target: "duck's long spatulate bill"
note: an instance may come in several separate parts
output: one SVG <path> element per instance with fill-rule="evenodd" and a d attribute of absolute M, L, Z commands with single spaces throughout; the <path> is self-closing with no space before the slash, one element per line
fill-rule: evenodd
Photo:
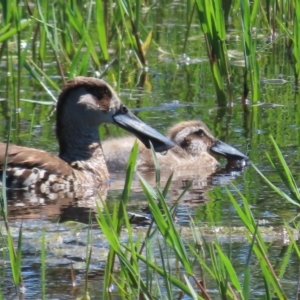
<path fill-rule="evenodd" d="M 211 148 L 212 151 L 218 154 L 225 156 L 229 161 L 234 160 L 248 160 L 248 157 L 233 147 L 219 140 L 216 141 L 216 142 Z"/>
<path fill-rule="evenodd" d="M 148 125 L 135 116 L 132 112 L 128 111 L 127 113 L 118 113 L 113 116 L 115 123 L 119 126 L 132 133 L 143 142 L 146 147 L 150 148 L 149 140 L 151 142 L 156 152 L 161 152 L 166 151 L 173 147 L 174 147 L 174 143 L 170 140 Z"/>

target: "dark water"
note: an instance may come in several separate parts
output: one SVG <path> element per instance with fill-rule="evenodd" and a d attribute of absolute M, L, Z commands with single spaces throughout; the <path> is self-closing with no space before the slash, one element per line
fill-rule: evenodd
<path fill-rule="evenodd" d="M 258 41 L 258 50 L 260 55 L 261 97 L 258 105 L 252 105 L 250 93 L 247 114 L 242 108 L 241 101 L 243 78 L 241 33 L 234 22 L 228 34 L 228 47 L 232 53 L 231 63 L 233 90 L 230 104 L 229 97 L 222 102 L 217 100 L 202 36 L 197 22 L 192 26 L 186 54 L 182 49 L 186 26 L 181 22 L 186 10 L 178 3 L 171 8 L 166 7 L 148 14 L 144 24 L 153 30 L 155 41 L 163 51 L 152 46 L 147 53 L 149 69 L 145 72 L 136 68 L 135 64 L 125 59 L 108 71 L 105 79 L 117 89 L 123 102 L 134 111 L 138 117 L 161 132 L 166 133 L 169 126 L 184 120 L 203 120 L 209 127 L 214 135 L 248 155 L 251 161 L 276 185 L 283 188 L 282 184 L 267 159 L 265 153 L 276 159 L 275 152 L 268 135 L 272 134 L 283 153 L 295 177 L 299 183 L 299 158 L 300 130 L 299 97 L 295 92 L 293 70 L 286 55 L 284 41 L 269 45 L 267 37 L 262 34 Z M 74 226 L 67 226 L 63 221 L 76 220 L 84 223 L 88 221 L 90 208 L 95 206 L 94 199 L 74 199 L 57 197 L 50 199 L 28 195 L 12 193 L 9 197 L 10 213 L 15 238 L 22 218 L 23 221 L 24 248 L 22 270 L 26 288 L 25 299 L 37 299 L 41 297 L 40 267 L 40 250 L 41 228 L 45 231 L 48 245 L 46 279 L 46 289 L 47 299 L 61 299 L 62 293 L 65 299 L 74 299 L 83 293 L 84 281 L 86 229 L 75 232 Z M 187 198 L 180 204 L 177 216 L 179 225 L 187 226 L 191 215 L 199 226 L 239 226 L 241 223 L 229 199 L 225 187 L 238 197 L 234 185 L 249 201 L 255 218 L 267 226 L 279 226 L 296 216 L 297 210 L 270 189 L 251 166 L 242 171 L 223 171 L 227 163 L 220 158 L 221 165 L 217 173 L 207 178 L 196 178 Z M 52 105 L 41 105 L 38 101 L 51 101 L 48 94 L 24 71 L 22 75 L 22 85 L 20 110 L 13 110 L 11 139 L 13 143 L 34 147 L 57 153 L 57 145 L 54 132 L 55 113 Z M 90 273 L 90 294 L 96 299 L 100 299 L 98 283 L 103 274 L 108 245 L 100 232 L 95 229 L 95 238 L 92 243 L 95 250 Z M 8 133 L 10 113 L 13 107 L 10 96 L 12 87 L 7 85 L 6 61 L 0 64 L 0 140 L 5 141 Z M 8 263 L 4 257 L 0 271 L 3 299 L 16 299 Z M 129 212 L 142 213 L 146 212 L 147 204 L 136 177 L 128 208 Z M 109 205 L 119 201 L 124 173 L 112 174 L 111 189 L 101 191 Z M 296 292 L 296 281 L 299 271 L 299 261 L 293 256 L 282 283 L 293 296 Z M 233 246 L 234 264 L 242 271 L 249 249 L 243 242 L 235 242 Z M 280 238 L 270 244 L 270 257 L 275 264 L 282 259 L 286 247 Z M 107 126 L 100 129 L 101 139 L 126 135 L 122 129 Z M 56 68 L 49 64 L 44 70 L 61 86 Z M 185 186 L 181 180 L 172 191 L 170 204 Z M 255 275 L 253 281 L 258 298 L 262 298 L 263 283 L 255 285 Z M 77 286 L 72 288 L 71 261 L 75 270 Z M 121 70 L 120 82 L 115 80 L 119 66 Z M 230 240 L 224 239 L 223 244 L 225 249 Z M 91 69 L 89 75 L 93 76 L 95 70 Z M 53 62 L 53 57 L 49 57 L 49 62 Z M 36 103 L 26 102 L 34 99 Z"/>

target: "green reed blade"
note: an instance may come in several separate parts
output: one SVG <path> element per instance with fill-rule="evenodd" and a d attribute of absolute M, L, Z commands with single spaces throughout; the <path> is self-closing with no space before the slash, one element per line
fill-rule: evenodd
<path fill-rule="evenodd" d="M 0 33 L 1 37 L 5 32 L 7 32 L 9 28 L 10 28 L 12 24 L 10 23 L 4 26 L 0 29 Z"/>
<path fill-rule="evenodd" d="M 158 245 L 161 263 L 162 265 L 162 270 L 163 270 L 165 274 L 170 273 L 171 273 L 169 262 L 170 258 L 169 259 L 169 255 L 168 246 L 167 248 L 165 244 L 163 248 L 168 250 L 163 252 L 161 244 L 158 240 Z M 164 276 L 163 279 L 164 285 L 167 291 L 166 293 L 168 299 L 172 299 L 172 286 L 171 282 L 168 277 Z"/>
<path fill-rule="evenodd" d="M 40 38 L 39 43 L 40 41 L 39 50 L 39 54 L 42 61 L 44 61 L 46 57 L 47 49 L 46 50 L 48 39 L 47 41 L 47 37 L 49 34 L 48 30 L 47 32 L 47 27 L 45 27 L 46 24 L 49 24 L 49 11 L 48 6 L 49 8 L 49 3 L 47 0 L 45 1 L 38 1 L 38 9 L 40 13 L 39 14 L 42 20 L 44 26 L 42 27 L 39 27 L 40 30 L 39 31 Z"/>
<path fill-rule="evenodd" d="M 136 247 L 129 247 L 129 248 L 121 243 L 119 234 L 117 233 L 115 224 L 111 223 L 111 218 L 105 214 L 109 213 L 106 207 L 104 205 L 105 216 L 98 205 L 97 211 L 99 215 L 99 219 L 97 218 L 98 223 L 103 232 L 107 239 L 110 245 L 110 250 L 106 265 L 104 282 L 103 295 L 103 299 L 107 299 L 107 295 L 112 279 L 113 269 L 112 269 L 114 262 L 114 256 L 117 255 L 124 271 L 126 269 L 126 273 L 129 280 L 128 283 L 134 288 L 140 287 L 144 294 L 148 294 L 147 290 L 145 285 L 139 276 L 137 276 L 137 271 L 133 264 L 131 260 L 127 258 L 126 252 L 123 251 L 124 248 L 128 251 L 136 251 Z M 115 209 L 113 213 L 117 215 L 117 209 Z M 126 214 L 124 214 L 124 218 L 121 220 L 128 218 Z M 128 223 L 127 219 L 124 223 Z"/>
<path fill-rule="evenodd" d="M 252 164 L 252 166 L 256 171 L 268 184 L 276 193 L 289 202 L 294 205 L 300 207 L 300 203 L 299 203 L 295 201 L 280 189 L 278 188 L 269 181 L 259 170 L 256 166 Z"/>
<path fill-rule="evenodd" d="M 145 194 L 148 200 L 151 213 L 161 233 L 173 249 L 177 257 L 181 262 L 184 266 L 186 270 L 189 274 L 192 274 L 192 267 L 190 264 L 186 250 L 178 233 L 176 230 L 173 218 L 166 204 L 162 193 L 157 189 L 158 200 L 160 205 L 158 206 L 152 196 L 150 192 L 147 188 L 148 185 L 144 179 L 139 175 L 142 187 Z M 160 206 L 164 212 L 161 211 Z"/>
<path fill-rule="evenodd" d="M 279 280 L 268 258 L 267 253 L 268 253 L 266 245 L 259 230 L 256 228 L 257 224 L 254 218 L 250 209 L 249 204 L 247 200 L 235 186 L 235 190 L 243 201 L 243 211 L 240 207 L 237 201 L 233 196 L 227 188 L 227 193 L 239 216 L 241 218 L 248 229 L 247 237 L 249 241 L 252 241 L 253 235 L 257 234 L 256 235 L 256 239 L 257 243 L 253 244 L 253 250 L 260 264 L 261 270 L 264 277 L 265 287 L 266 294 L 269 294 L 271 284 L 278 296 L 284 298 L 286 297 Z"/>
<path fill-rule="evenodd" d="M 132 184 L 134 171 L 135 171 L 136 164 L 139 148 L 137 141 L 135 141 L 134 145 L 131 152 L 127 165 L 126 174 L 125 184 L 124 187 L 122 194 L 122 201 L 124 204 L 126 206 L 129 200 L 130 192 Z"/>
<path fill-rule="evenodd" d="M 118 5 L 118 9 L 122 20 L 122 25 L 124 26 L 126 34 L 126 37 L 131 45 L 134 51 L 135 57 L 136 55 L 137 60 L 141 67 L 145 65 L 146 64 L 146 60 L 142 48 L 142 43 L 139 36 L 139 33 L 136 27 L 135 23 L 140 21 L 138 20 L 134 20 L 134 16 L 140 16 L 136 14 L 134 14 L 132 6 L 131 6 L 129 1 L 123 0 L 119 0 L 117 1 Z M 131 28 L 131 30 L 129 29 L 129 25 L 127 24 L 130 24 Z M 129 20 L 126 19 L 128 18 Z"/>
<path fill-rule="evenodd" d="M 172 183 L 173 175 L 174 173 L 172 172 L 170 176 L 169 176 L 167 181 L 163 190 L 163 196 L 166 197 Z M 179 200 L 180 202 L 180 199 Z"/>
<path fill-rule="evenodd" d="M 35 68 L 32 67 L 30 63 L 26 61 L 24 64 L 24 66 L 32 77 L 41 85 L 50 96 L 53 100 L 55 103 L 57 100 L 55 96 L 54 96 L 52 92 L 44 83 L 44 81 L 42 77 L 37 73 Z"/>
<path fill-rule="evenodd" d="M 258 230 L 258 224 L 257 222 L 255 229 L 255 231 L 252 237 L 251 244 L 251 246 L 248 253 L 246 265 L 244 272 L 243 291 L 243 296 L 245 300 L 250 299 L 250 268 L 251 258 L 253 251 L 254 243 L 256 242 L 256 238 Z"/>
<path fill-rule="evenodd" d="M 0 37 L 0 42 L 3 42 L 14 36 L 19 32 L 22 30 L 24 30 L 30 23 L 31 25 L 32 20 L 28 20 L 24 22 L 23 22 L 16 27 L 13 28 L 6 32 L 1 34 Z"/>
<path fill-rule="evenodd" d="M 97 53 L 96 53 L 94 45 L 92 41 L 92 39 L 88 32 L 84 22 L 82 13 L 81 12 L 75 2 L 73 2 L 73 6 L 71 7 L 68 3 L 65 10 L 67 17 L 68 15 L 68 20 L 73 27 L 77 32 L 79 34 L 80 38 L 85 40 L 88 50 L 97 68 L 99 68 L 100 64 Z"/>
<path fill-rule="evenodd" d="M 295 244 L 291 243 L 287 246 L 282 246 L 282 250 L 279 257 L 280 261 L 278 262 L 279 264 L 277 268 L 278 269 L 277 274 L 278 272 L 278 278 L 283 279 L 283 277 L 286 272 L 287 271 L 292 258 L 292 256 L 294 252 L 294 245 Z"/>
<path fill-rule="evenodd" d="M 72 63 L 69 69 L 69 78 L 73 78 L 78 75 L 81 74 L 86 74 L 80 71 L 84 69 L 83 63 L 84 64 L 86 62 L 85 59 L 82 59 L 82 56 L 86 56 L 88 52 L 87 51 L 83 51 L 83 47 L 85 46 L 85 41 L 86 40 L 82 39 L 79 44 L 76 50 L 75 56 L 73 58 Z M 84 60 L 84 63 L 83 62 Z"/>
<path fill-rule="evenodd" d="M 230 260 L 226 254 L 225 256 L 225 254 L 218 243 L 216 243 L 215 246 L 219 255 L 220 259 L 224 265 L 232 283 L 237 291 L 242 291 L 242 287 L 238 279 L 238 277 L 234 269 Z"/>
<path fill-rule="evenodd" d="M 125 182 L 118 211 L 116 209 L 113 215 L 113 219 L 109 218 L 105 218 L 103 213 L 100 212 L 100 208 L 98 208 L 99 220 L 97 219 L 98 223 L 103 231 L 107 235 L 111 235 L 110 240 L 110 250 L 107 261 L 105 272 L 107 275 L 105 278 L 103 295 L 105 299 L 106 293 L 110 286 L 112 278 L 111 277 L 113 270 L 114 263 L 116 254 L 121 255 L 119 244 L 119 238 L 122 226 L 125 218 L 127 217 L 125 213 L 125 208 L 129 200 L 130 192 L 137 159 L 138 151 L 138 144 L 136 140 L 131 152 L 127 165 Z M 123 261 L 124 265 L 128 262 Z M 107 214 L 109 215 L 107 208 L 106 210 Z M 109 233 L 112 231 L 113 229 L 113 233 Z M 126 259 L 122 257 L 124 260 Z"/>
<path fill-rule="evenodd" d="M 256 11 L 258 7 L 257 0 L 253 1 L 255 2 L 253 6 L 251 6 L 249 0 L 244 0 L 246 1 L 241 0 L 240 2 L 242 26 L 243 32 L 244 53 L 245 61 L 246 74 L 249 74 L 250 78 L 251 85 L 252 99 L 254 104 L 259 100 L 260 94 L 259 66 L 258 62 L 256 58 L 256 39 L 253 39 L 251 32 L 251 29 L 255 21 L 254 17 L 256 16 Z M 251 17 L 250 7 L 252 7 L 252 13 L 253 21 Z M 247 79 L 247 76 L 244 77 Z"/>
<path fill-rule="evenodd" d="M 22 222 L 21 225 L 19 229 L 18 240 L 17 250 L 16 255 L 15 267 L 17 272 L 19 273 L 20 278 L 20 282 L 22 281 L 21 270 L 22 251 Z"/>
<path fill-rule="evenodd" d="M 138 253 L 137 252 L 137 257 L 143 262 L 149 266 L 147 267 L 149 267 L 154 270 L 160 275 L 163 277 L 167 277 L 173 285 L 188 295 L 192 296 L 191 292 L 187 286 L 179 279 L 173 276 L 169 272 L 165 272 L 162 268 L 158 267 L 157 264 L 152 262 L 148 260 L 143 256 Z M 203 299 L 198 295 L 197 300 L 198 299 Z"/>
<path fill-rule="evenodd" d="M 108 27 L 107 29 L 107 24 L 105 16 L 104 7 L 105 3 L 104 2 L 100 0 L 96 0 L 96 11 L 97 13 L 96 24 L 98 35 L 99 42 L 104 60 L 107 61 L 109 58 L 108 48 L 107 33 Z"/>
<path fill-rule="evenodd" d="M 257 19 L 258 11 L 259 7 L 261 3 L 262 2 L 258 0 L 254 0 L 252 3 L 251 9 L 250 22 L 251 25 L 254 26 Z"/>
<path fill-rule="evenodd" d="M 89 65 L 90 56 L 88 52 L 86 51 L 85 51 L 80 64 L 78 66 L 78 75 L 80 74 L 84 75 L 87 74 L 88 70 L 90 66 Z"/>
<path fill-rule="evenodd" d="M 270 134 L 270 138 L 276 151 L 278 157 L 280 162 L 280 166 L 277 166 L 272 160 L 268 154 L 267 155 L 268 158 L 270 162 L 274 168 L 277 172 L 281 179 L 296 199 L 300 202 L 300 193 L 295 180 L 279 148 L 276 142 L 272 136 Z M 282 171 L 283 168 L 283 173 Z"/>
<path fill-rule="evenodd" d="M 155 178 L 156 186 L 159 187 L 160 187 L 160 168 L 155 151 L 151 142 L 150 143 L 152 158 L 154 163 L 155 171 Z"/>
<path fill-rule="evenodd" d="M 9 254 L 10 259 L 11 269 L 13 277 L 14 284 L 17 285 L 19 284 L 20 280 L 20 275 L 19 270 L 16 269 L 16 255 L 14 247 L 14 243 L 9 229 L 7 232 L 7 242 Z"/>
<path fill-rule="evenodd" d="M 223 82 L 225 78 L 227 82 L 227 87 L 230 95 L 231 93 L 230 70 L 227 50 L 226 41 L 225 43 L 226 36 L 225 23 L 223 11 L 222 4 L 220 0 L 215 1 L 205 0 L 196 0 L 198 17 L 205 40 L 207 53 L 209 59 L 211 70 L 213 77 L 218 99 L 223 104 L 225 98 Z"/>

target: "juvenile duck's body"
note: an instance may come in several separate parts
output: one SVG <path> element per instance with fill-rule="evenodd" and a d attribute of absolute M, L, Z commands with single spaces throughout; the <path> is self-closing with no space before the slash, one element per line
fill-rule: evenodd
<path fill-rule="evenodd" d="M 229 160 L 247 160 L 246 156 L 234 148 L 216 139 L 211 133 L 207 126 L 202 121 L 186 121 L 173 126 L 169 131 L 169 138 L 176 144 L 173 148 L 167 151 L 164 155 L 158 154 L 157 158 L 160 164 L 162 170 L 167 169 L 187 169 L 215 169 L 219 163 L 211 154 L 213 152 L 224 156 Z M 109 170 L 114 171 L 121 170 L 125 168 L 134 140 L 131 136 L 117 139 L 109 140 L 103 142 L 103 150 L 105 155 L 105 159 Z M 143 170 L 152 169 L 154 166 L 151 151 L 140 144 L 139 156 L 137 165 L 137 169 Z"/>
<path fill-rule="evenodd" d="M 42 150 L 14 145 L 9 145 L 7 155 L 6 183 L 8 187 L 41 189 L 42 191 L 68 189 L 73 190 L 80 186 L 88 186 L 96 188 L 108 180 L 109 174 L 104 157 L 99 136 L 98 127 L 103 123 L 112 123 L 123 128 L 137 136 L 148 148 L 150 139 L 157 151 L 164 151 L 173 147 L 173 143 L 133 115 L 122 103 L 114 91 L 107 83 L 100 79 L 84 77 L 77 77 L 67 83 L 58 99 L 57 106 L 57 112 L 56 131 L 59 144 L 59 153 L 58 157 Z M 0 143 L 0 172 L 5 164 L 6 143 Z"/>

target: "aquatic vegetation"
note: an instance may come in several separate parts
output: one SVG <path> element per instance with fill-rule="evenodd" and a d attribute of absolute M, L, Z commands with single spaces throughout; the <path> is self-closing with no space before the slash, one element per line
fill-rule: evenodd
<path fill-rule="evenodd" d="M 231 299 L 241 298 L 248 299 L 251 294 L 251 267 L 250 263 L 254 258 L 260 264 L 261 270 L 260 276 L 265 284 L 265 295 L 275 295 L 280 298 L 286 298 L 285 293 L 278 276 L 268 258 L 268 248 L 263 238 L 258 224 L 254 218 L 247 199 L 239 192 L 243 204 L 241 208 L 236 198 L 228 190 L 228 195 L 246 229 L 246 236 L 249 246 L 248 255 L 243 274 L 243 282 L 239 282 L 241 277 L 237 272 L 231 262 L 230 255 L 226 254 L 218 240 L 218 232 L 215 233 L 215 238 L 213 243 L 208 242 L 191 219 L 190 228 L 192 241 L 185 241 L 174 221 L 177 204 L 189 187 L 180 195 L 176 204 L 169 208 L 166 203 L 166 198 L 169 185 L 172 179 L 172 174 L 164 188 L 159 185 L 159 166 L 154 151 L 153 156 L 155 161 L 157 178 L 157 185 L 154 189 L 140 176 L 140 180 L 144 193 L 148 200 L 150 212 L 153 218 L 144 238 L 135 237 L 123 201 L 119 207 L 119 214 L 114 209 L 113 218 L 105 217 L 109 212 L 103 212 L 98 208 L 99 218 L 98 222 L 110 243 L 112 253 L 118 256 L 121 266 L 121 271 L 116 274 L 112 272 L 113 268 L 106 268 L 106 278 L 112 278 L 117 285 L 119 294 L 134 297 L 143 295 L 144 298 L 161 297 L 166 294 L 169 299 L 176 299 L 182 295 L 188 295 L 196 299 L 211 299 L 210 293 L 211 287 L 205 281 L 209 275 L 214 280 L 221 296 Z M 127 243 L 120 242 L 120 219 L 128 234 Z M 179 269 L 175 275 L 171 262 L 175 259 Z M 104 286 L 103 297 L 109 297 L 109 286 Z M 154 247 L 156 243 L 158 248 L 158 258 L 153 258 Z M 164 283 L 164 289 L 159 288 L 160 279 L 155 279 L 158 275 Z M 281 268 L 280 277 L 284 275 L 284 264 Z M 141 274 L 142 269 L 147 270 L 144 278 Z M 292 231 L 288 231 L 292 241 L 294 240 Z M 293 242 L 291 247 L 299 250 L 297 245 Z M 112 279 L 105 281 L 111 283 Z M 121 219 L 116 217 L 121 214 Z M 136 145 L 134 151 L 136 156 Z"/>
<path fill-rule="evenodd" d="M 275 296 L 279 298 L 286 298 L 285 291 L 279 280 L 284 275 L 288 262 L 287 258 L 280 266 L 278 275 L 268 257 L 269 250 L 262 236 L 263 231 L 255 219 L 246 198 L 235 188 L 242 201 L 242 207 L 234 195 L 227 190 L 228 196 L 245 228 L 245 234 L 248 241 L 248 257 L 241 276 L 240 271 L 236 270 L 231 260 L 233 254 L 225 252 L 219 240 L 217 231 L 213 232 L 214 237 L 213 242 L 208 241 L 203 232 L 191 219 L 188 236 L 182 234 L 182 229 L 176 225 L 174 220 L 178 203 L 190 186 L 188 185 L 170 209 L 167 204 L 166 199 L 172 179 L 172 174 L 164 188 L 160 183 L 160 171 L 158 161 L 153 149 L 153 156 L 156 167 L 156 188 L 151 187 L 140 175 L 140 181 L 144 194 L 147 199 L 152 217 L 150 224 L 145 230 L 145 234 L 137 236 L 127 213 L 127 209 L 139 145 L 135 143 L 128 162 L 126 179 L 120 203 L 114 206 L 112 214 L 108 209 L 106 204 L 102 201 L 103 208 L 97 207 L 97 222 L 106 238 L 110 248 L 105 268 L 104 284 L 102 288 L 103 298 L 109 298 L 112 292 L 112 283 L 116 286 L 113 293 L 132 299 L 141 298 L 150 299 L 167 295 L 168 299 L 176 299 L 185 295 L 198 299 L 211 299 L 213 287 L 217 286 L 220 296 L 232 299 L 248 299 L 252 292 L 250 279 L 253 271 L 250 261 L 256 261 L 260 266 L 260 277 L 264 284 L 264 293 L 270 299 Z M 15 285 L 20 286 L 22 244 L 22 226 L 19 233 L 17 253 L 14 253 L 13 241 L 10 232 L 9 226 L 6 226 L 6 233 L 2 232 L 2 238 L 6 239 L 8 246 Z M 84 296 L 80 298 L 89 297 L 88 277 L 90 263 L 93 255 L 91 245 L 91 232 L 89 228 L 87 237 L 86 256 L 86 263 Z M 42 289 L 44 294 L 46 278 L 45 271 L 47 267 L 45 246 L 47 239 L 42 231 L 41 247 Z M 286 231 L 290 240 L 289 253 L 295 251 L 300 258 L 300 250 L 296 242 L 293 230 L 286 225 Z M 234 235 L 234 227 L 228 233 Z M 120 233 L 126 231 L 126 238 Z"/>
<path fill-rule="evenodd" d="M 249 150 L 251 159 L 260 161 L 262 150 L 273 145 L 266 137 L 270 129 L 279 146 L 298 147 L 299 135 L 299 122 L 297 86 L 299 79 L 299 1 L 166 1 L 146 2 L 129 0 L 119 1 L 45 1 L 25 2 L 22 7 L 15 1 L 1 0 L 0 5 L 1 14 L 0 45 L 1 87 L 1 135 L 14 143 L 37 143 L 33 146 L 46 146 L 47 150 L 56 151 L 50 145 L 53 106 L 62 81 L 79 75 L 103 77 L 119 89 L 121 84 L 129 107 L 135 107 L 137 114 L 149 116 L 141 107 L 147 107 L 163 127 L 188 117 L 209 120 L 214 133 L 226 140 L 234 135 L 242 137 L 236 143 Z M 281 236 L 277 232 L 269 231 L 263 236 L 265 227 L 258 225 L 256 210 L 262 198 L 254 185 L 258 173 L 251 168 L 255 176 L 243 175 L 244 189 L 240 194 L 240 187 L 229 187 L 228 195 L 221 186 L 213 189 L 217 200 L 206 203 L 202 215 L 211 220 L 212 232 L 208 239 L 202 226 L 191 221 L 187 229 L 175 223 L 177 204 L 167 207 L 168 193 L 173 177 L 169 179 L 164 187 L 160 182 L 160 172 L 156 162 L 156 187 L 152 188 L 144 179 L 140 179 L 143 190 L 142 197 L 149 205 L 153 219 L 144 237 L 132 226 L 127 212 L 134 162 L 133 158 L 120 204 L 112 208 L 106 203 L 98 211 L 97 222 L 110 243 L 110 253 L 106 262 L 103 295 L 151 299 L 155 297 L 180 299 L 184 294 L 194 298 L 211 299 L 217 293 L 226 298 L 249 299 L 256 288 L 252 281 L 264 281 L 258 292 L 265 293 L 267 298 L 286 298 L 291 289 L 291 284 L 286 288 L 286 272 L 300 256 L 299 246 L 293 229 L 286 224 L 283 245 L 266 244 L 266 236 Z M 1 228 L 3 252 L 9 260 L 11 273 L 9 280 L 18 287 L 22 287 L 22 256 L 25 250 L 22 226 L 17 234 L 11 234 L 5 189 L 3 189 L 1 203 L 3 221 L 6 225 Z M 299 191 L 297 187 L 297 173 L 288 167 L 289 159 L 282 155 L 275 159 L 270 152 L 268 159 L 284 185 L 280 186 L 262 170 L 256 169 L 265 179 L 267 193 L 274 190 L 283 202 L 299 206 Z M 233 204 L 229 214 L 237 213 L 243 232 L 238 234 L 237 229 L 229 225 L 225 230 L 227 239 L 223 244 L 218 223 L 224 213 L 221 204 L 228 200 Z M 41 242 L 41 288 L 44 299 L 47 288 L 47 248 L 48 236 L 43 232 Z M 89 275 L 94 254 L 88 237 L 85 256 L 84 290 L 81 294 L 87 296 L 91 288 Z M 247 261 L 234 257 L 229 240 L 231 236 L 246 237 L 244 244 L 247 254 Z M 297 218 L 289 219 L 276 216 L 279 220 L 298 228 Z M 271 253 L 276 246 L 286 251 L 286 256 Z M 34 125 L 44 125 L 42 134 L 35 136 Z M 70 286 L 73 282 L 76 272 L 70 266 Z M 247 109 L 241 111 L 238 104 L 241 97 Z M 113 132 L 116 136 L 114 129 L 101 128 L 101 133 Z M 218 212 L 210 215 L 210 208 Z M 173 106 L 167 110 L 165 104 Z M 190 235 L 183 235 L 186 229 Z M 199 106 L 207 101 L 207 106 Z M 24 127 L 29 122 L 31 128 Z"/>
<path fill-rule="evenodd" d="M 255 169 L 271 188 L 283 198 L 295 206 L 300 207 L 300 193 L 295 179 L 289 167 L 288 166 L 286 161 L 276 142 L 271 135 L 270 138 L 276 151 L 277 157 L 280 160 L 277 162 L 271 158 L 270 154 L 266 153 L 266 154 L 271 165 L 279 176 L 281 180 L 292 196 L 290 196 L 281 189 L 280 189 L 273 184 L 271 182 L 257 167 L 253 165 Z"/>
<path fill-rule="evenodd" d="M 253 102 L 255 103 L 259 100 L 260 96 L 260 86 L 259 81 L 260 83 L 259 72 L 259 64 L 257 56 L 256 39 L 253 35 L 252 30 L 254 26 L 258 8 L 261 1 L 256 0 L 250 6 L 250 2 L 247 0 L 240 2 L 241 8 L 241 20 L 243 32 L 244 51 L 245 63 L 245 84 L 247 87 L 247 82 L 248 76 L 250 77 L 252 98 Z M 244 97 L 247 97 L 246 91 L 244 91 Z M 251 13 L 249 8 L 252 7 Z"/>
<path fill-rule="evenodd" d="M 212 1 L 214 2 L 203 0 L 196 0 L 198 16 L 201 27 L 204 34 L 206 47 L 209 60 L 215 85 L 218 98 L 221 102 L 226 102 L 226 98 L 224 94 L 224 87 L 223 80 L 226 79 L 228 92 L 231 99 L 231 92 L 230 73 L 228 56 L 226 42 L 226 34 L 225 21 L 222 9 L 222 1 Z"/>

